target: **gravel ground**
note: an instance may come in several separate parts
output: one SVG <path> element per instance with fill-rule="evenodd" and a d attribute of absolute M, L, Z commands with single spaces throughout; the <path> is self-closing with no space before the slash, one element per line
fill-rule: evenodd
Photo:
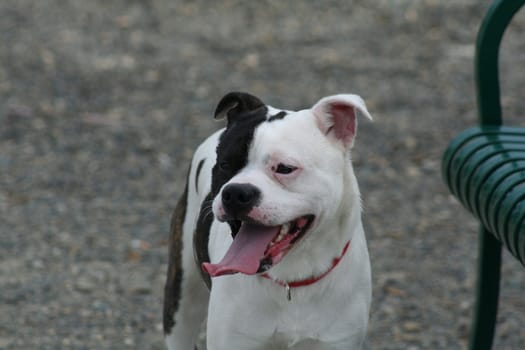
<path fill-rule="evenodd" d="M 161 326 L 162 291 L 167 261 L 167 236 L 170 214 L 183 187 L 184 177 L 192 150 L 207 134 L 221 126 L 211 116 L 220 96 L 231 90 L 246 90 L 281 108 L 308 107 L 323 96 L 344 91 L 359 93 L 364 97 L 376 121 L 361 123 L 354 158 L 365 205 L 365 224 L 372 259 L 374 292 L 368 343 L 371 349 L 464 349 L 468 335 L 475 280 L 476 222 L 448 193 L 440 177 L 440 156 L 448 140 L 476 120 L 472 67 L 475 35 L 488 1 L 389 0 L 361 1 L 159 1 L 3 0 L 0 9 L 0 349 L 163 349 Z M 520 349 L 525 342 L 525 270 L 505 254 L 500 314 L 495 349 Z M 507 120 L 516 124 L 524 113 L 525 13 L 519 14 L 505 39 L 501 63 Z"/>

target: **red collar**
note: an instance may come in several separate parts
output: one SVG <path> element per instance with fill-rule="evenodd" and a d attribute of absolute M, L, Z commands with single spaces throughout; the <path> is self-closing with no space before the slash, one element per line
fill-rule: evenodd
<path fill-rule="evenodd" d="M 288 294 L 288 299 L 290 299 L 289 289 L 311 285 L 317 282 L 329 274 L 339 263 L 342 259 L 346 253 L 350 245 L 350 241 L 348 241 L 343 248 L 342 252 L 339 257 L 334 258 L 330 267 L 330 268 L 320 275 L 311 277 L 306 279 L 288 282 L 272 278 L 271 276 L 266 273 L 261 274 L 260 276 L 265 278 L 271 280 L 281 286 L 287 288 Z"/>

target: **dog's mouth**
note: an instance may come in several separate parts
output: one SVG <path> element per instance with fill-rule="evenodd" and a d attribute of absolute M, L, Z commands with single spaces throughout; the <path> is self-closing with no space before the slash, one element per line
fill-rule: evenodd
<path fill-rule="evenodd" d="M 281 261 L 283 258 L 292 248 L 306 233 L 314 220 L 314 215 L 306 215 L 281 225 L 272 227 L 246 222 L 242 222 L 239 231 L 235 237 L 233 242 L 221 261 L 216 264 L 207 263 L 203 263 L 202 267 L 210 276 L 214 277 L 227 274 L 242 273 L 250 275 L 266 271 Z"/>

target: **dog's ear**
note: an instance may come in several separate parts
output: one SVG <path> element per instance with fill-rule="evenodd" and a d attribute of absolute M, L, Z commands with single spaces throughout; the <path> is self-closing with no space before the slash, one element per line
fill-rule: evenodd
<path fill-rule="evenodd" d="M 356 112 L 358 111 L 370 120 L 373 120 L 367 109 L 364 101 L 360 96 L 351 94 L 341 94 L 325 97 L 318 101 L 312 108 L 317 123 L 322 132 L 326 135 L 333 137 L 342 142 L 345 148 L 352 148 L 357 128 Z"/>
<path fill-rule="evenodd" d="M 258 98 L 250 94 L 242 92 L 230 92 L 223 97 L 218 104 L 215 111 L 214 118 L 217 119 L 221 119 L 227 116 L 228 125 L 235 121 L 236 118 L 241 115 L 255 110 L 266 105 Z"/>

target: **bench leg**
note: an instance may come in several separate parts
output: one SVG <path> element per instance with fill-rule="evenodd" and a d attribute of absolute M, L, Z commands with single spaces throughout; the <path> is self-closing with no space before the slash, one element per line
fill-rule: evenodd
<path fill-rule="evenodd" d="M 501 244 L 492 234 L 482 227 L 480 233 L 478 264 L 477 297 L 472 326 L 469 349 L 472 350 L 489 350 L 492 346 L 495 329 L 497 313 L 499 293 L 501 265 Z"/>

